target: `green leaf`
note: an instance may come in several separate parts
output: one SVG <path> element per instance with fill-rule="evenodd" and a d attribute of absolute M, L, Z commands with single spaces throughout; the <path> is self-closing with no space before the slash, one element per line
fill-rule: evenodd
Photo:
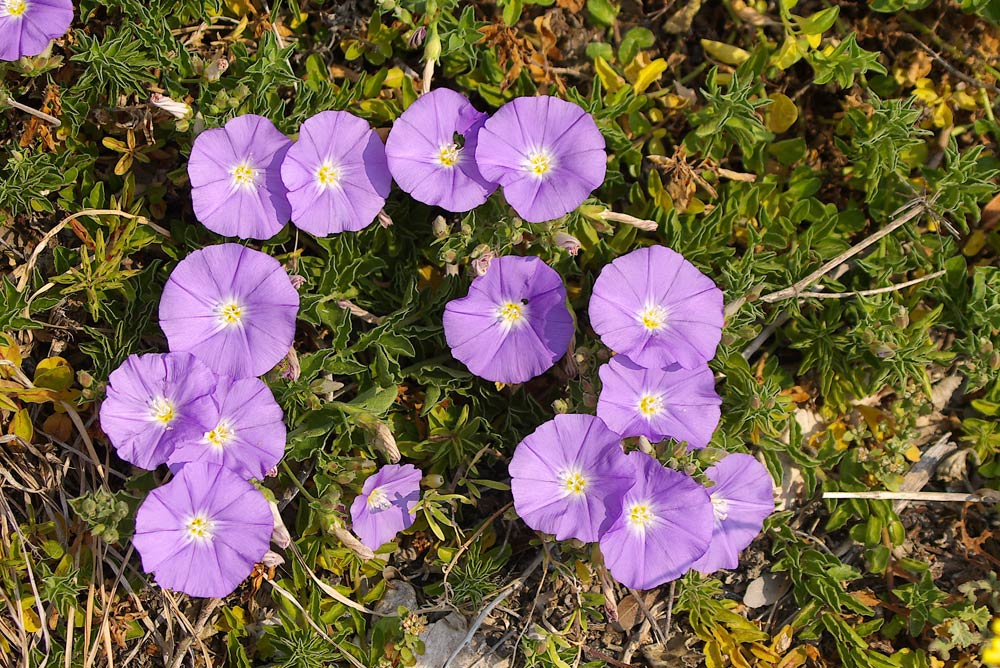
<path fill-rule="evenodd" d="M 807 35 L 819 35 L 832 27 L 839 15 L 840 8 L 837 4 L 826 9 L 820 11 L 807 18 L 797 17 L 793 17 L 793 19 L 803 33 Z"/>

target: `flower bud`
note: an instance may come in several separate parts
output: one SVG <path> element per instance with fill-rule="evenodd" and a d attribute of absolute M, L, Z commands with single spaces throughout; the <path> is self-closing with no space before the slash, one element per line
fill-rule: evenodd
<path fill-rule="evenodd" d="M 599 217 L 606 221 L 631 225 L 643 231 L 655 231 L 659 225 L 655 221 L 644 219 L 640 219 L 630 215 L 622 213 L 617 213 L 610 210 L 606 210 L 599 214 Z"/>
<path fill-rule="evenodd" d="M 193 118 L 194 113 L 192 107 L 188 104 L 184 102 L 175 100 L 167 96 L 155 92 L 150 99 L 150 103 L 168 113 L 175 118 L 182 120 Z"/>
<path fill-rule="evenodd" d="M 435 62 L 440 58 L 442 47 L 440 38 L 436 26 L 431 29 L 429 38 L 426 41 L 424 48 L 424 59 L 428 62 Z"/>
<path fill-rule="evenodd" d="M 429 474 L 424 476 L 421 482 L 422 486 L 432 489 L 436 489 L 442 486 L 444 482 L 443 476 L 439 474 Z"/>
<path fill-rule="evenodd" d="M 269 550 L 263 556 L 260 563 L 267 568 L 273 568 L 281 565 L 285 563 L 285 559 L 280 555 L 275 552 Z"/>
<path fill-rule="evenodd" d="M 411 32 L 407 39 L 407 44 L 409 48 L 414 49 L 420 46 L 424 41 L 427 34 L 427 30 L 426 26 L 420 26 Z"/>
<path fill-rule="evenodd" d="M 439 214 L 432 222 L 432 231 L 436 239 L 437 238 L 442 238 L 448 235 L 448 225 L 444 217 Z"/>

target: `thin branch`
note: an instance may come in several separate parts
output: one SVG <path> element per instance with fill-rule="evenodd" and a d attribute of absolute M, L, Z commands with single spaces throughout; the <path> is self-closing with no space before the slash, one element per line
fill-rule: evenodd
<path fill-rule="evenodd" d="M 959 70 L 934 50 L 912 34 L 907 32 L 900 32 L 899 34 L 910 39 L 950 73 L 957 78 L 976 87 L 987 89 L 996 94 L 1000 94 L 1000 88 L 986 83 L 964 73 Z"/>
<path fill-rule="evenodd" d="M 61 121 L 57 118 L 51 115 L 18 102 L 9 96 L 6 101 L 8 105 L 42 120 L 50 124 L 55 128 L 61 127 Z"/>
<path fill-rule="evenodd" d="M 1000 502 L 1000 496 L 959 493 L 937 492 L 905 492 L 870 491 L 866 492 L 823 492 L 823 499 L 864 499 L 887 500 L 899 500 L 923 502 Z"/>
<path fill-rule="evenodd" d="M 876 295 L 900 290 L 927 281 L 932 280 L 945 274 L 946 270 L 941 270 L 928 275 L 902 283 L 888 286 L 881 288 L 858 291 L 834 293 L 818 292 L 803 292 L 799 293 L 799 297 L 824 298 L 845 298 Z"/>
<path fill-rule="evenodd" d="M 760 302 L 771 303 L 799 296 L 805 289 L 820 279 L 829 272 L 905 224 L 913 220 L 926 211 L 926 204 L 921 200 L 913 200 L 899 209 L 894 214 L 895 218 L 886 226 L 826 263 L 816 270 L 791 286 L 783 289 L 760 297 Z"/>
<path fill-rule="evenodd" d="M 470 627 L 466 635 L 452 653 L 442 668 L 449 668 L 460 653 L 472 640 L 487 616 L 511 594 L 523 585 L 533 572 L 542 562 L 545 556 L 542 551 L 522 573 L 519 577 L 506 586 L 481 612 Z"/>

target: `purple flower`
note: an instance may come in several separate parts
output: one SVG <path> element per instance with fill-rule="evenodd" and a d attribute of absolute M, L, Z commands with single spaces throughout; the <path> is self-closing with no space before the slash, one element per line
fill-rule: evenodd
<path fill-rule="evenodd" d="M 34 56 L 43 52 L 51 41 L 65 34 L 73 20 L 73 6 L 70 0 L 0 0 L 0 60 L 13 61 L 25 56 Z"/>
<path fill-rule="evenodd" d="M 242 115 L 229 120 L 224 127 L 203 131 L 195 140 L 188 164 L 195 215 L 207 228 L 221 235 L 255 239 L 268 239 L 278 233 L 290 218 L 291 210 L 279 169 L 292 142 L 267 119 L 256 115 Z"/>
<path fill-rule="evenodd" d="M 618 516 L 623 496 L 633 483 L 632 467 L 622 449 L 619 436 L 606 427 L 599 418 L 587 415 L 561 414 L 540 426 L 517 446 L 510 463 L 511 489 L 517 513 L 530 528 L 555 535 L 558 540 L 574 538 L 587 542 L 595 542 Z"/>
<path fill-rule="evenodd" d="M 174 471 L 189 462 L 209 462 L 225 466 L 246 479 L 263 479 L 268 471 L 280 461 L 284 452 L 286 433 L 282 411 L 266 384 L 256 378 L 234 379 L 222 376 L 212 396 L 211 410 L 203 411 L 198 420 L 198 431 L 179 441 L 168 462 Z"/>
<path fill-rule="evenodd" d="M 350 511 L 354 532 L 365 546 L 375 551 L 395 537 L 397 533 L 410 527 L 414 521 L 414 509 L 420 497 L 421 472 L 412 465 L 389 464 L 384 466 L 376 473 L 365 480 L 361 493 L 353 501 Z"/>
<path fill-rule="evenodd" d="M 627 455 L 634 466 L 635 485 L 625 494 L 620 514 L 600 540 L 601 550 L 612 576 L 626 586 L 638 589 L 649 589 L 680 577 L 707 551 L 712 537 L 712 505 L 704 488 L 686 474 L 663 467 L 656 459 L 644 453 L 636 451 Z"/>
<path fill-rule="evenodd" d="M 463 95 L 447 88 L 440 88 L 418 98 L 394 123 L 386 142 L 388 165 L 393 177 L 402 189 L 421 202 L 455 212 L 468 211 L 484 203 L 498 186 L 483 178 L 476 163 L 476 150 L 479 132 L 487 118 L 487 114 L 477 111 Z"/>
<path fill-rule="evenodd" d="M 709 550 L 691 567 L 702 573 L 711 573 L 721 569 L 732 569 L 738 566 L 740 551 L 748 546 L 760 532 L 764 521 L 774 511 L 773 481 L 767 469 L 752 456 L 745 454 L 729 454 L 704 472 L 716 484 L 708 490 L 714 511 L 714 527 Z"/>
<path fill-rule="evenodd" d="M 652 246 L 636 250 L 618 258 L 604 267 L 594 284 L 589 312 L 592 327 L 608 347 L 627 356 L 638 365 L 647 368 L 663 368 L 676 363 L 691 370 L 713 358 L 720 339 L 723 322 L 723 295 L 714 282 L 676 252 L 663 246 Z"/>
<path fill-rule="evenodd" d="M 643 436 L 655 442 L 669 437 L 679 441 L 687 441 L 689 450 L 706 447 L 719 421 L 721 399 L 715 390 L 713 374 L 705 363 L 693 369 L 685 369 L 677 365 L 664 369 L 640 367 L 623 355 L 617 355 L 599 369 L 602 386 L 596 412 L 609 427 L 624 437 Z"/>
<path fill-rule="evenodd" d="M 299 139 L 289 150 L 281 169 L 281 178 L 288 189 L 288 198 L 292 208 L 292 219 L 296 226 L 316 236 L 325 236 L 346 231 L 359 231 L 372 223 L 384 205 L 391 188 L 391 177 L 386 163 L 385 150 L 380 138 L 364 120 L 344 111 L 323 111 L 305 121 L 301 126 Z"/>
<path fill-rule="evenodd" d="M 238 378 L 262 375 L 283 359 L 293 341 L 299 297 L 288 275 L 277 260 L 261 252 L 235 244 L 220 244 L 195 251 L 177 265 L 166 282 L 159 307 L 160 325 L 166 335 L 171 351 L 190 351 L 219 373 Z"/>
<path fill-rule="evenodd" d="M 263 494 L 250 483 L 224 467 L 206 462 L 185 465 L 170 482 L 150 492 L 137 512 L 133 542 L 141 557 L 144 571 L 154 573 L 156 582 L 163 587 L 199 597 L 224 597 L 231 593 L 251 572 L 255 563 L 263 558 L 268 549 L 273 523 L 270 507 Z"/>
<path fill-rule="evenodd" d="M 110 374 L 106 397 L 100 408 L 100 424 L 122 459 L 144 469 L 151 469 L 166 462 L 178 442 L 198 432 L 198 421 L 212 409 L 211 395 L 218 379 L 207 366 L 188 353 L 175 352 L 163 354 L 130 355 L 123 364 Z"/>
<path fill-rule="evenodd" d="M 559 274 L 537 257 L 506 256 L 492 260 L 485 274 L 473 280 L 467 296 L 449 302 L 444 310 L 443 322 L 446 338 L 454 356 L 465 364 L 473 374 L 489 380 L 506 383 L 525 382 L 549 369 L 566 353 L 575 326 L 566 305 L 566 292 Z"/>
<path fill-rule="evenodd" d="M 505 198 L 520 216 L 528 222 L 541 222 L 558 218 L 576 208 L 603 182 L 606 171 L 605 141 L 592 117 L 577 105 L 554 97 L 519 97 L 502 107 L 483 125 L 475 157 L 484 179 L 503 185 Z"/>

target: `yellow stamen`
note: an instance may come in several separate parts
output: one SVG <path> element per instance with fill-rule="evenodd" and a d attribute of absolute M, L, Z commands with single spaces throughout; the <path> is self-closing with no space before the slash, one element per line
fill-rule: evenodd
<path fill-rule="evenodd" d="M 460 148 L 454 143 L 441 146 L 439 150 L 438 159 L 439 164 L 446 167 L 453 167 L 459 162 L 460 154 Z"/>
<path fill-rule="evenodd" d="M 238 186 L 245 187 L 251 186 L 255 184 L 257 173 L 258 171 L 245 162 L 242 162 L 231 169 L 230 173 L 234 184 Z"/>
<path fill-rule="evenodd" d="M 662 395 L 645 394 L 640 399 L 638 407 L 640 413 L 647 418 L 652 418 L 661 412 L 663 408 L 663 400 Z"/>
<path fill-rule="evenodd" d="M 656 331 L 665 327 L 668 315 L 667 310 L 658 305 L 650 305 L 639 313 L 639 319 L 645 328 L 650 331 Z"/>
<path fill-rule="evenodd" d="M 576 495 L 582 495 L 585 491 L 589 481 L 577 471 L 565 471 L 560 476 L 565 490 L 571 494 Z"/>
<path fill-rule="evenodd" d="M 6 5 L 7 14 L 11 16 L 22 16 L 27 11 L 27 2 L 24 0 L 7 0 Z"/>
<path fill-rule="evenodd" d="M 634 503 L 628 510 L 627 514 L 629 523 L 638 528 L 643 528 L 654 519 L 653 513 L 647 504 L 643 503 Z"/>
<path fill-rule="evenodd" d="M 227 420 L 221 420 L 214 429 L 206 433 L 204 437 L 207 442 L 213 446 L 220 449 L 232 441 L 235 437 L 235 432 Z"/>
<path fill-rule="evenodd" d="M 386 493 L 380 487 L 376 487 L 368 494 L 367 504 L 370 510 L 375 511 L 381 511 L 390 507 L 391 503 Z"/>
<path fill-rule="evenodd" d="M 165 426 L 169 425 L 173 421 L 176 416 L 174 407 L 172 403 L 164 397 L 157 397 L 151 403 L 150 407 L 151 417 L 156 421 Z"/>
<path fill-rule="evenodd" d="M 218 317 L 222 324 L 227 325 L 233 325 L 241 322 L 243 315 L 243 310 L 241 306 L 233 300 L 220 305 L 218 308 Z"/>
<path fill-rule="evenodd" d="M 507 302 L 498 307 L 497 314 L 501 321 L 506 325 L 511 326 L 523 319 L 523 305 L 515 302 Z"/>
<path fill-rule="evenodd" d="M 213 536 L 214 522 L 202 514 L 198 514 L 187 521 L 186 530 L 188 535 L 192 540 L 203 541 L 210 540 Z"/>
<path fill-rule="evenodd" d="M 335 186 L 339 183 L 340 177 L 340 173 L 335 167 L 328 163 L 324 163 L 316 172 L 316 179 L 318 184 L 324 188 L 330 188 Z"/>
<path fill-rule="evenodd" d="M 544 176 L 550 172 L 553 166 L 553 160 L 550 154 L 544 150 L 536 150 L 528 154 L 526 166 L 527 170 L 538 177 Z"/>

